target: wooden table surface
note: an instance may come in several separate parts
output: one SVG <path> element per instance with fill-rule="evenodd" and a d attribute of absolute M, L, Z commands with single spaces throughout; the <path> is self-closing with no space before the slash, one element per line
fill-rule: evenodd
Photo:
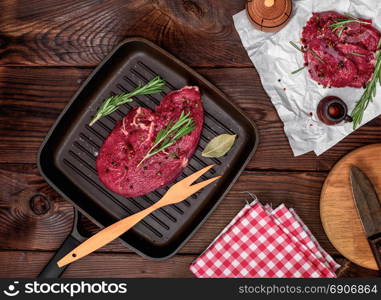
<path fill-rule="evenodd" d="M 70 266 L 63 275 L 67 277 L 193 277 L 187 267 L 205 248 L 244 205 L 243 191 L 253 191 L 263 202 L 275 205 L 283 202 L 295 209 L 316 236 L 324 248 L 343 265 L 337 275 L 344 277 L 368 277 L 378 275 L 375 271 L 366 270 L 344 259 L 330 243 L 324 233 L 319 216 L 319 198 L 322 185 L 330 169 L 342 156 L 361 146 L 381 142 L 381 118 L 374 120 L 319 157 L 309 153 L 298 158 L 293 157 L 279 117 L 262 87 L 257 73 L 246 53 L 233 26 L 232 15 L 244 8 L 245 0 L 129 0 L 64 0 L 1 0 L 0 5 L 1 12 L 0 26 L 0 277 L 32 277 L 36 276 L 70 232 L 73 220 L 72 206 L 62 199 L 40 176 L 36 164 L 37 151 L 49 129 L 67 103 L 89 74 L 118 43 L 127 37 L 138 36 L 151 40 L 194 68 L 218 87 L 235 103 L 239 105 L 259 125 L 260 143 L 257 153 L 231 191 L 210 218 L 177 255 L 166 261 L 152 262 L 137 255 L 116 241 L 97 252 Z"/>

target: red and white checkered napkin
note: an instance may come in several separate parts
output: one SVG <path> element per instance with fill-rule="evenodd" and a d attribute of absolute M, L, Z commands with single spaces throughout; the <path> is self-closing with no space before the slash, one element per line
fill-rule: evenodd
<path fill-rule="evenodd" d="M 321 247 L 306 226 L 300 219 L 293 210 L 282 205 L 275 209 L 268 206 L 262 206 L 258 200 L 246 205 L 212 243 L 201 256 L 191 264 L 190 269 L 197 277 L 252 277 L 285 278 L 295 277 L 302 278 L 316 278 L 320 277 L 331 278 L 336 277 L 335 271 L 340 267 Z"/>

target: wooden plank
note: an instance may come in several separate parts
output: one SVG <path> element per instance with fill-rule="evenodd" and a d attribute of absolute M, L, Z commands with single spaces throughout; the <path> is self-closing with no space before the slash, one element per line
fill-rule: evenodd
<path fill-rule="evenodd" d="M 117 277 L 121 278 L 130 277 L 152 277 L 156 278 L 169 277 L 194 277 L 192 273 L 187 268 L 195 257 L 191 255 L 184 256 L 180 255 L 165 261 L 150 261 L 135 254 L 97 253 L 84 258 L 80 261 L 69 266 L 62 277 L 73 278 L 79 277 L 94 278 L 108 278 Z M 37 277 L 43 268 L 53 255 L 51 252 L 27 251 L 0 251 L 0 277 L 16 277 Z"/>
<path fill-rule="evenodd" d="M 2 188 L 0 200 L 0 249 L 37 250 L 54 250 L 58 248 L 70 231 L 72 226 L 72 208 L 67 202 L 62 200 L 54 190 L 45 183 L 33 165 L 26 165 L 0 164 L 0 184 Z M 314 233 L 325 249 L 333 254 L 337 253 L 326 237 L 321 225 L 319 213 L 319 203 L 320 191 L 325 175 L 321 173 L 287 172 L 257 172 L 245 171 L 226 198 L 222 202 L 216 210 L 190 241 L 181 249 L 181 253 L 201 253 L 238 212 L 250 198 L 245 192 L 249 191 L 255 193 L 263 203 L 268 203 L 275 206 L 285 202 L 289 207 L 293 207 Z M 101 250 L 104 251 L 119 251 L 130 252 L 118 242 L 114 242 Z"/>
<path fill-rule="evenodd" d="M 35 163 L 37 150 L 49 129 L 72 96 L 91 71 L 91 69 L 75 68 L 38 68 L 16 67 L 0 67 L 0 162 L 27 163 Z M 258 126 L 260 134 L 260 142 L 258 150 L 254 158 L 247 168 L 254 169 L 295 170 L 325 171 L 330 169 L 337 160 L 350 151 L 367 144 L 380 142 L 381 134 L 379 127 L 381 118 L 374 120 L 351 135 L 321 156 L 317 157 L 311 153 L 294 158 L 283 130 L 283 126 L 271 102 L 261 86 L 260 80 L 254 68 L 228 69 L 199 69 L 200 73 L 217 85 L 225 94 L 251 117 Z"/>
<path fill-rule="evenodd" d="M 69 66 L 96 66 L 119 42 L 128 37 L 144 37 L 158 44 L 192 66 L 252 66 L 250 61 L 233 26 L 232 15 L 244 9 L 246 0 L 225 1 L 217 0 L 206 1 L 200 0 L 175 1 L 169 0 L 152 1 L 148 0 L 116 0 L 112 1 L 78 0 L 42 0 L 24 1 L 16 6 L 13 0 L 5 0 L 0 2 L 2 17 L 0 21 L 0 65 Z"/>
<path fill-rule="evenodd" d="M 135 254 L 99 253 L 95 253 L 69 266 L 62 277 L 70 278 L 83 277 L 88 278 L 111 277 L 122 278 L 141 278 L 145 277 L 152 278 L 174 278 L 172 277 L 191 278 L 195 276 L 189 271 L 189 265 L 198 256 L 192 255 L 177 255 L 165 261 L 150 261 Z M 43 268 L 53 254 L 50 252 L 43 252 L 35 251 L 31 252 L 17 251 L 0 251 L 0 277 L 9 277 L 9 273 L 14 277 L 36 277 Z M 377 277 L 377 272 L 365 269 L 351 263 L 344 259 L 337 259 L 343 266 L 338 272 L 338 277 Z"/>

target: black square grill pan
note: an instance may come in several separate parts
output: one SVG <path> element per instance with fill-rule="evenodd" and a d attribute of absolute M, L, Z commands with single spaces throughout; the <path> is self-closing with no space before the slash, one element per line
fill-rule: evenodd
<path fill-rule="evenodd" d="M 198 148 L 179 180 L 210 164 L 216 164 L 212 171 L 204 176 L 203 180 L 215 174 L 224 175 L 219 181 L 179 204 L 165 207 L 151 214 L 120 238 L 123 242 L 142 256 L 153 259 L 165 259 L 176 253 L 200 226 L 229 190 L 254 153 L 258 142 L 258 135 L 255 125 L 213 85 L 193 70 L 159 47 L 144 39 L 135 38 L 125 40 L 103 61 L 89 77 L 64 110 L 48 134 L 40 149 L 38 162 L 41 174 L 63 197 L 72 202 L 75 207 L 92 221 L 101 227 L 107 226 L 122 218 L 137 212 L 153 204 L 161 198 L 167 189 L 160 189 L 141 197 L 126 198 L 110 191 L 98 179 L 95 164 L 98 151 L 104 140 L 113 128 L 116 121 L 122 119 L 132 107 L 142 106 L 154 109 L 165 94 L 188 85 L 196 85 L 200 88 L 205 110 L 205 123 Z M 144 84 L 159 74 L 167 83 L 163 93 L 152 95 L 135 97 L 133 102 L 124 105 L 115 112 L 95 123 L 92 127 L 88 126 L 90 120 L 103 100 L 109 96 L 132 90 L 139 85 Z M 212 138 L 222 133 L 237 134 L 237 139 L 233 148 L 225 157 L 218 159 L 207 159 L 201 156 L 201 152 Z"/>

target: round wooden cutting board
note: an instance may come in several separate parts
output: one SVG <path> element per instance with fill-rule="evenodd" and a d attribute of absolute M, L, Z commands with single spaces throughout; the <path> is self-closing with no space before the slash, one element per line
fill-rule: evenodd
<path fill-rule="evenodd" d="M 352 194 L 349 171 L 351 165 L 355 165 L 365 172 L 377 189 L 379 198 L 381 199 L 381 143 L 360 148 L 348 154 L 337 163 L 331 171 L 324 184 L 321 195 L 320 206 L 320 211 L 322 223 L 325 231 L 330 241 L 339 252 L 348 259 L 360 266 L 374 270 L 378 270 L 376 262 L 373 256 L 358 216 Z"/>

